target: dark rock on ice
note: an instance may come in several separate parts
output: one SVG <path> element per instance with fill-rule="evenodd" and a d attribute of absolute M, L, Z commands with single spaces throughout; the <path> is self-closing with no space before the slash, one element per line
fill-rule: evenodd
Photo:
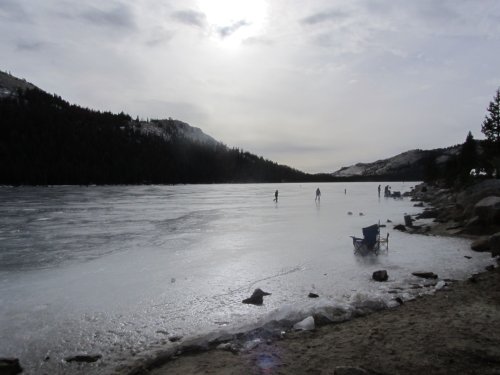
<path fill-rule="evenodd" d="M 490 250 L 490 245 L 489 238 L 487 237 L 481 237 L 473 242 L 471 245 L 471 249 L 477 252 L 485 252 Z"/>
<path fill-rule="evenodd" d="M 393 229 L 401 231 L 406 231 L 406 227 L 404 225 L 400 224 L 397 225 L 393 227 L 395 228 Z"/>
<path fill-rule="evenodd" d="M 65 361 L 68 362 L 89 363 L 95 362 L 102 358 L 102 355 L 98 354 L 93 354 L 95 355 L 77 355 L 69 357 L 66 358 Z"/>
<path fill-rule="evenodd" d="M 417 215 L 417 219 L 424 219 L 437 218 L 439 213 L 438 214 L 438 210 L 433 208 L 427 208 L 421 213 Z"/>
<path fill-rule="evenodd" d="M 23 370 L 21 366 L 20 367 L 19 359 L 15 358 L 0 358 L 0 374 L 3 375 L 13 375 L 21 373 Z"/>
<path fill-rule="evenodd" d="M 263 296 L 270 295 L 272 294 L 263 291 L 259 288 L 257 288 L 250 297 L 242 301 L 242 303 L 248 304 L 261 305 L 263 304 Z"/>
<path fill-rule="evenodd" d="M 380 270 L 373 272 L 372 276 L 373 280 L 382 282 L 388 280 L 388 275 L 386 270 Z"/>
<path fill-rule="evenodd" d="M 312 293 L 309 293 L 308 297 L 311 298 L 318 298 L 319 296 L 320 295 L 310 292 Z"/>

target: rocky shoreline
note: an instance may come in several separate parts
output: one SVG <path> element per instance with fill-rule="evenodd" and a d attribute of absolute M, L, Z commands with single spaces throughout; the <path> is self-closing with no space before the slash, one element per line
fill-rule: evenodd
<path fill-rule="evenodd" d="M 467 188 L 456 191 L 438 186 L 426 184 L 417 185 L 411 195 L 413 201 L 421 202 L 414 205 L 424 207 L 423 213 L 415 216 L 414 220 L 433 219 L 429 224 L 408 226 L 408 231 L 412 233 L 459 236 L 476 239 L 480 237 L 491 236 L 500 231 L 500 179 L 490 179 L 468 186 Z"/>
<path fill-rule="evenodd" d="M 467 280 L 448 284 L 433 295 L 428 295 L 413 301 L 402 302 L 399 308 L 384 310 L 339 324 L 317 325 L 314 329 L 288 332 L 281 338 L 268 339 L 247 350 L 236 350 L 231 343 L 214 344 L 211 349 L 187 346 L 181 356 L 169 354 L 125 373 L 132 374 L 307 374 L 447 374 L 451 373 L 474 374 L 500 374 L 500 273 L 498 268 L 488 267 L 487 272 L 473 276 Z M 492 257 L 500 254 L 500 180 L 486 180 L 459 192 L 421 183 L 412 193 L 412 199 L 424 207 L 424 211 L 398 227 L 411 233 L 431 235 L 461 236 L 473 239 L 472 250 L 492 252 Z"/>

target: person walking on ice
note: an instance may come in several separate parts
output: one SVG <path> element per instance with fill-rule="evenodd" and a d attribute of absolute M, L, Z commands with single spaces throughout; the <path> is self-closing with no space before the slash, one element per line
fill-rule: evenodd
<path fill-rule="evenodd" d="M 278 190 L 276 190 L 274 196 L 275 194 L 275 197 L 273 201 L 277 203 L 278 201 Z"/>
<path fill-rule="evenodd" d="M 316 194 L 315 201 L 318 202 L 320 201 L 321 196 L 321 192 L 319 188 L 319 186 L 316 190 Z"/>

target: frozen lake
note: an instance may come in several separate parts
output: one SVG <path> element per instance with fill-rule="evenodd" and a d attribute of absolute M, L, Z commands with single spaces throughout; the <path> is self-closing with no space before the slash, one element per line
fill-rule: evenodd
<path fill-rule="evenodd" d="M 406 299 L 434 288 L 415 289 L 413 285 L 425 283 L 410 274 L 416 271 L 433 271 L 442 279 L 462 279 L 492 263 L 490 255 L 471 252 L 469 242 L 461 239 L 411 235 L 392 230 L 393 224 L 381 231 L 390 233 L 389 251 L 376 257 L 354 256 L 350 235 L 361 236 L 361 228 L 376 223 L 402 223 L 404 215 L 420 212 L 408 198 L 401 200 L 377 198 L 377 183 L 332 183 L 328 184 L 264 184 L 161 186 L 40 187 L 0 188 L 0 357 L 18 357 L 26 373 L 110 374 L 117 365 L 134 357 L 146 356 L 153 350 L 174 345 L 167 338 L 174 336 L 189 337 L 256 327 L 272 320 L 299 320 L 312 312 L 342 309 L 348 315 L 359 306 L 375 301 L 392 306 L 396 296 Z M 82 353 L 102 355 L 102 359 L 92 364 L 66 363 L 63 358 Z M 271 293 L 261 306 L 241 304 L 256 287 Z M 389 282 L 379 284 L 371 280 L 372 272 L 384 268 L 389 275 Z M 408 191 L 413 184 L 390 183 L 393 191 Z M 315 204 L 315 189 L 322 189 L 321 204 Z M 279 189 L 279 203 L 273 203 L 275 189 Z M 308 299 L 309 291 L 318 294 L 320 298 Z"/>

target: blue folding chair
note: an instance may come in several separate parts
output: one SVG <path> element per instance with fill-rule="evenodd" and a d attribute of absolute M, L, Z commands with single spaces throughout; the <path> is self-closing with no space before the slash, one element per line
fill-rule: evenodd
<path fill-rule="evenodd" d="M 380 224 L 375 224 L 367 227 L 362 228 L 363 238 L 353 237 L 355 236 L 349 236 L 353 239 L 354 251 L 355 253 L 359 253 L 366 254 L 371 252 L 377 254 L 380 252 L 381 248 L 388 250 L 388 244 L 389 234 L 387 234 L 386 238 L 380 239 Z"/>

